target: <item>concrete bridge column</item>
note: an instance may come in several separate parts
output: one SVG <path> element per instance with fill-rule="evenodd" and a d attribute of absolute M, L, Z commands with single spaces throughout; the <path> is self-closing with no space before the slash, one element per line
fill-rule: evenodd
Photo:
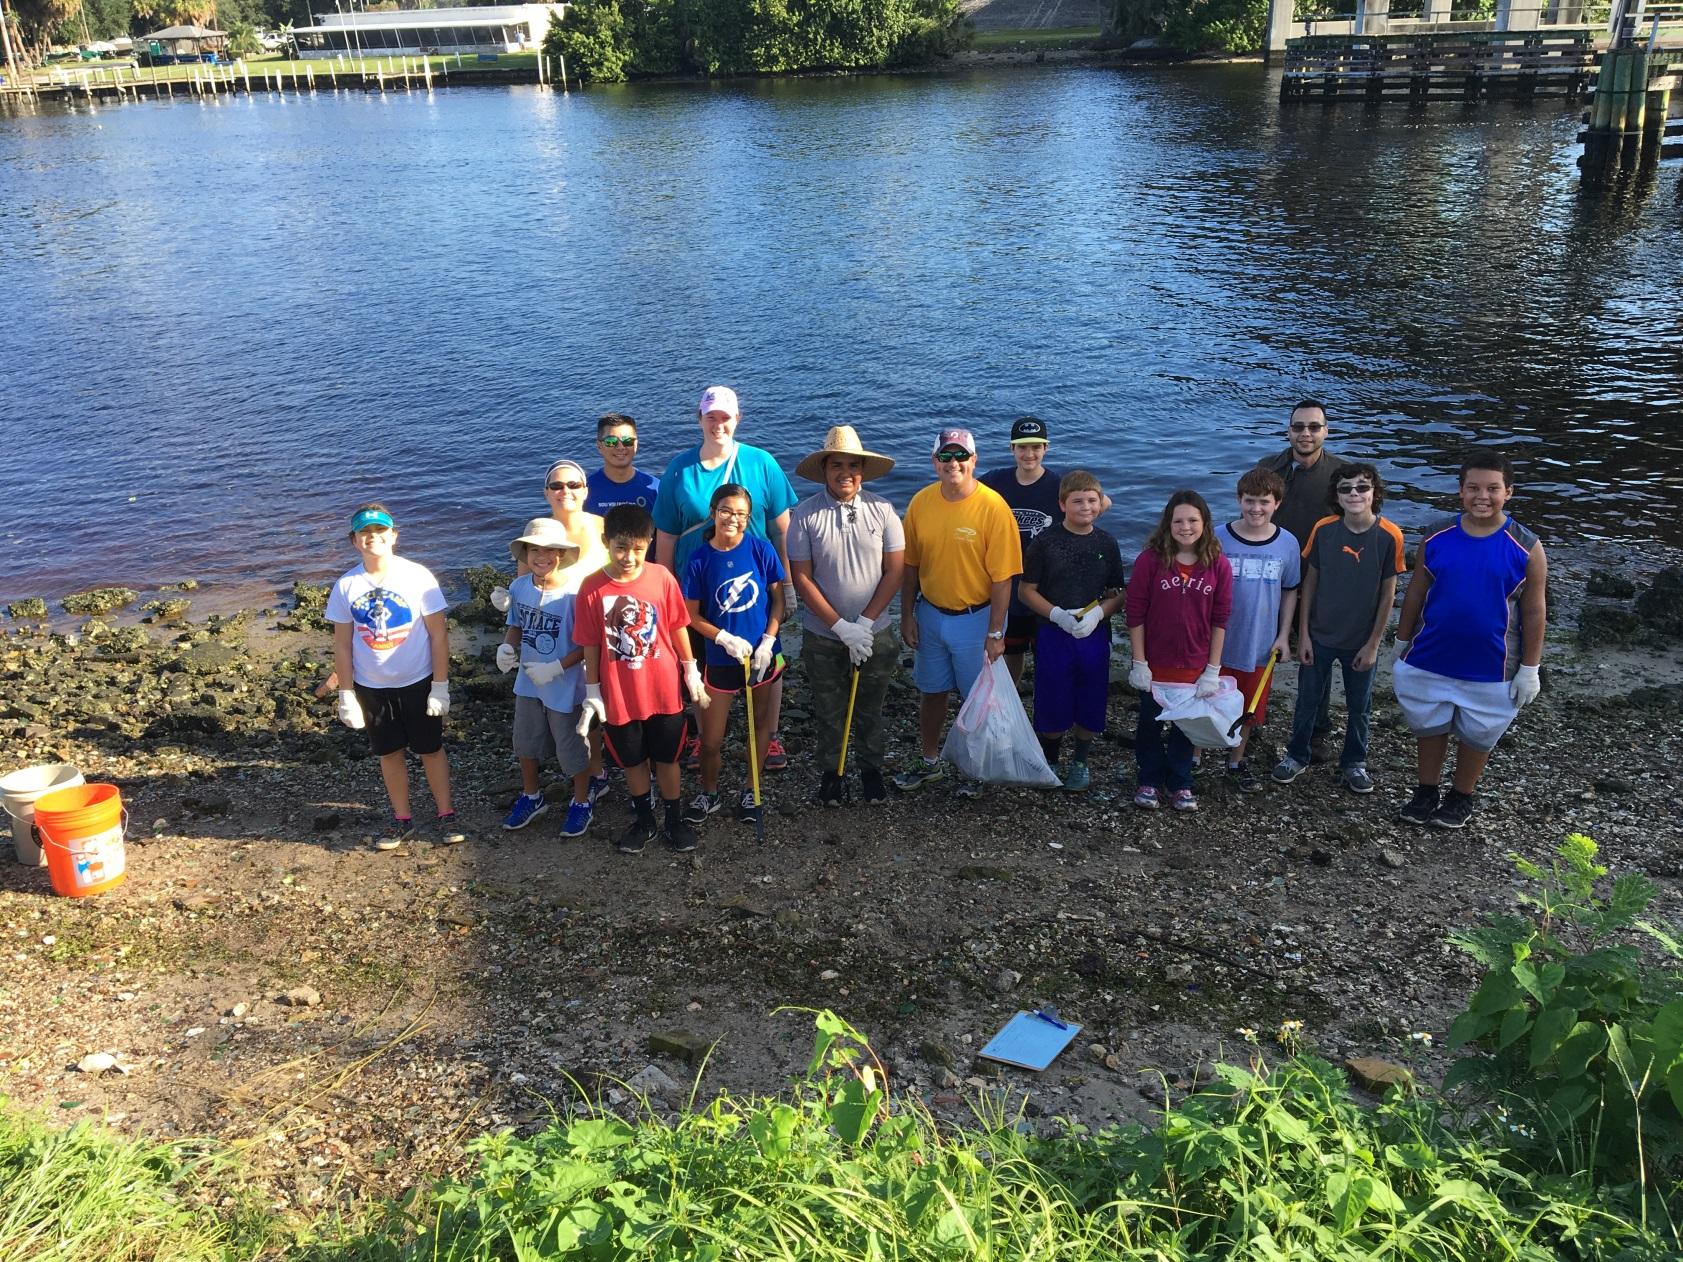
<path fill-rule="evenodd" d="M 1293 21 L 1295 10 L 1295 0 L 1269 0 L 1267 32 L 1265 47 L 1265 60 L 1272 62 L 1278 60 L 1280 54 L 1285 50 L 1287 38 L 1293 34 Z"/>
<path fill-rule="evenodd" d="M 1495 19 L 1495 29 L 1501 32 L 1535 30 L 1539 27 L 1539 6 L 1542 0 L 1497 0 Z"/>
<path fill-rule="evenodd" d="M 1354 28 L 1356 35 L 1375 35 L 1387 33 L 1388 25 L 1390 0 L 1357 0 Z"/>

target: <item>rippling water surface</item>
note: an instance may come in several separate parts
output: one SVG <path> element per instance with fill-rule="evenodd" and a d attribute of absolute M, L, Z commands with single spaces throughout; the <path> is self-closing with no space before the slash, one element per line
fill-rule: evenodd
<path fill-rule="evenodd" d="M 564 96 L 533 89 L 184 101 L 0 116 L 0 423 L 7 469 L 0 504 L 0 600 L 121 580 L 138 588 L 193 577 L 241 591 L 337 573 L 350 562 L 341 523 L 358 500 L 383 497 L 405 525 L 407 553 L 443 569 L 493 558 L 539 500 L 541 468 L 563 453 L 591 459 L 594 416 L 617 408 L 644 423 L 644 462 L 657 466 L 695 438 L 689 409 L 709 381 L 736 384 L 747 412 L 742 434 L 793 461 L 842 420 L 903 462 L 884 489 L 899 502 L 928 477 L 928 441 L 939 424 L 974 427 L 990 464 L 1006 463 L 1009 420 L 1031 410 L 1051 424 L 1054 467 L 1092 466 L 1119 503 L 1108 524 L 1132 543 L 1174 487 L 1191 483 L 1226 502 L 1235 473 L 1282 443 L 1285 407 L 1307 393 L 1329 401 L 1337 451 L 1377 456 L 1397 484 L 1391 508 L 1408 523 L 1445 501 L 1459 450 L 1471 439 L 1509 443 L 1523 459 L 1524 515 L 1555 537 L 1678 541 L 1677 489 L 1683 478 L 1683 276 L 1676 167 L 1643 196 L 1591 203 L 1576 191 L 1575 111 L 1562 107 L 1282 108 L 1259 67 L 1158 70 L 1072 69 L 598 90 Z"/>

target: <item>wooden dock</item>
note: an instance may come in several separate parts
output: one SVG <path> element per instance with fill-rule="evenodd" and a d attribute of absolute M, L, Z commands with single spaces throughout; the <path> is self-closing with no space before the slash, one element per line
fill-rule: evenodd
<path fill-rule="evenodd" d="M 1282 102 L 1404 99 L 1408 100 L 1449 99 L 1472 101 L 1488 98 L 1577 97 L 1587 94 L 1594 84 L 1598 63 L 1597 30 L 1586 26 L 1500 32 L 1467 30 L 1370 35 L 1319 35 L 1288 39 L 1281 88 Z"/>
<path fill-rule="evenodd" d="M 240 64 L 195 66 L 191 74 L 153 73 L 147 69 L 126 66 L 63 70 L 51 77 L 0 86 L 0 101 L 113 102 L 134 99 L 212 99 L 227 95 L 349 90 L 374 92 L 397 91 L 426 91 L 455 84 L 512 83 L 548 83 L 542 69 L 521 70 L 468 66 L 456 69 L 423 62 L 420 58 L 393 58 L 355 63 L 325 62 L 319 72 L 311 65 L 300 71 L 251 70 Z"/>

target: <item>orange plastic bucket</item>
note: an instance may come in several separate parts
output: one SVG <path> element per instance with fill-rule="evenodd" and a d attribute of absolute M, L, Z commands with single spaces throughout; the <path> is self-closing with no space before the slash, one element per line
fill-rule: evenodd
<path fill-rule="evenodd" d="M 124 841 L 126 817 L 116 785 L 87 784 L 47 793 L 36 801 L 34 822 L 46 855 L 50 881 L 55 893 L 69 898 L 99 894 L 120 884 L 126 875 Z"/>

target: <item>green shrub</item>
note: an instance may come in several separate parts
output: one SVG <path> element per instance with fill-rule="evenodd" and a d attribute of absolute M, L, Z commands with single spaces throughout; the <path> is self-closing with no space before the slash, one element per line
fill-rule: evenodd
<path fill-rule="evenodd" d="M 1672 932 L 1640 919 L 1657 891 L 1647 879 L 1626 873 L 1608 884 L 1593 840 L 1577 833 L 1565 840 L 1548 869 L 1513 855 L 1516 868 L 1531 884 L 1519 897 L 1530 915 L 1493 917 L 1482 927 L 1451 939 L 1486 968 L 1476 991 L 1449 1031 L 1449 1046 L 1477 1050 L 1451 1068 L 1444 1090 L 1461 1087 L 1506 1111 L 1497 1116 L 1532 1163 L 1547 1169 L 1588 1172 L 1598 1180 L 1635 1181 L 1675 1198 L 1683 1171 L 1683 976 L 1678 967 L 1683 951 Z M 1645 955 L 1638 942 L 1644 935 L 1652 950 Z"/>

